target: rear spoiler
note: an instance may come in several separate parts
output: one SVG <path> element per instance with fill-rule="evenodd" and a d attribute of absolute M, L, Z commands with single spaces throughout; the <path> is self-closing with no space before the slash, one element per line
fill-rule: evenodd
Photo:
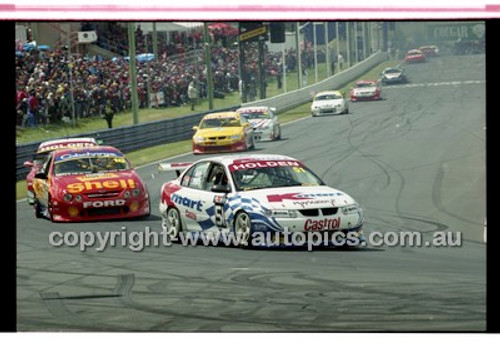
<path fill-rule="evenodd" d="M 183 171 L 194 163 L 190 162 L 178 163 L 170 163 L 164 162 L 166 163 L 159 163 L 158 166 L 158 171 L 161 172 L 167 172 L 174 171 L 176 172 L 176 176 L 179 177 L 182 172 Z"/>

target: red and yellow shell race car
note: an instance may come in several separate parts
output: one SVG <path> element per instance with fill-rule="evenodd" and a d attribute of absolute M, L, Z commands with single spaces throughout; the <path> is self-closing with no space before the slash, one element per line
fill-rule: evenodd
<path fill-rule="evenodd" d="M 34 195 L 32 182 L 35 175 L 40 169 L 42 164 L 45 160 L 50 152 L 59 149 L 68 148 L 91 147 L 96 146 L 100 143 L 95 139 L 90 137 L 80 137 L 76 138 L 66 138 L 46 141 L 41 143 L 38 148 L 36 153 L 33 156 L 33 161 L 24 161 L 24 166 L 31 169 L 26 178 L 28 201 L 29 204 L 34 204 Z"/>
<path fill-rule="evenodd" d="M 146 217 L 150 215 L 150 197 L 146 186 L 130 163 L 120 151 L 110 146 L 97 146 L 89 148 L 69 148 L 57 150 L 50 153 L 33 179 L 34 201 L 35 214 L 37 218 L 46 217 L 53 221 L 60 222 L 119 219 L 138 217 Z"/>

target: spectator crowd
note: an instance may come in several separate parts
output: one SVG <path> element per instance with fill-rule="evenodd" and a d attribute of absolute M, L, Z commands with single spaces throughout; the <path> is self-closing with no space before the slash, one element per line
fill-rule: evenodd
<path fill-rule="evenodd" d="M 61 48 L 47 51 L 34 50 L 17 52 L 15 61 L 16 77 L 16 86 L 17 124 L 22 127 L 34 127 L 41 124 L 56 123 L 69 121 L 73 114 L 70 91 L 73 91 L 74 116 L 78 118 L 97 116 L 104 117 L 107 105 L 115 113 L 131 109 L 128 62 L 125 58 L 107 59 L 70 54 Z M 198 99 L 207 98 L 207 71 L 202 54 L 194 54 L 192 59 L 179 59 L 179 56 L 184 56 L 201 48 L 201 33 L 192 32 L 189 40 L 182 36 L 168 44 L 159 42 L 159 53 L 157 58 L 150 61 L 137 62 L 137 77 L 140 108 L 149 107 L 148 95 L 162 95 L 163 103 L 154 106 L 165 107 L 185 105 L 192 102 L 192 92 L 188 95 L 189 84 L 196 87 Z M 215 97 L 224 98 L 224 94 L 239 90 L 239 51 L 235 41 L 235 34 L 226 35 L 221 31 L 216 31 L 212 36 L 211 64 Z M 256 44 L 248 43 L 245 47 L 246 63 L 244 67 L 248 82 L 247 89 L 251 96 L 255 97 L 258 77 L 258 50 Z M 108 26 L 107 34 L 97 33 L 101 40 L 100 45 L 107 49 L 118 48 L 124 52 L 128 51 L 126 29 L 114 25 Z M 281 53 L 272 53 L 265 50 L 263 63 L 266 79 L 276 78 L 280 89 L 283 66 Z M 288 71 L 295 71 L 298 56 L 294 49 L 286 51 L 286 66 Z M 302 62 L 305 69 L 312 65 L 312 45 L 306 44 L 302 49 Z M 138 53 L 150 51 L 150 42 L 146 43 L 139 27 L 136 33 Z M 92 29 L 91 25 L 87 23 L 85 29 Z"/>

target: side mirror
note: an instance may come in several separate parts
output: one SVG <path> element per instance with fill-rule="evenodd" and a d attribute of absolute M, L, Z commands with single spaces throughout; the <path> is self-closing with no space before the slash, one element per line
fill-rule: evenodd
<path fill-rule="evenodd" d="M 24 167 L 32 168 L 34 164 L 32 161 L 25 161 L 23 164 Z"/>
<path fill-rule="evenodd" d="M 247 122 L 245 122 L 244 124 L 243 122 L 243 127 L 251 127 L 251 124 Z"/>
<path fill-rule="evenodd" d="M 231 189 L 229 185 L 225 185 L 217 184 L 213 186 L 211 190 L 212 192 L 221 193 L 230 193 L 231 191 Z"/>
<path fill-rule="evenodd" d="M 37 179 L 47 180 L 48 178 L 46 173 L 44 172 L 40 172 L 36 173 L 34 177 Z"/>
<path fill-rule="evenodd" d="M 200 128 L 198 126 L 194 126 L 191 128 L 195 131 L 196 131 Z"/>

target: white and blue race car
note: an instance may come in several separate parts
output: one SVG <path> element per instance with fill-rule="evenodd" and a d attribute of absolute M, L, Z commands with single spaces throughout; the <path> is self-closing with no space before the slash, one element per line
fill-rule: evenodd
<path fill-rule="evenodd" d="M 237 109 L 236 111 L 245 117 L 250 123 L 254 130 L 254 140 L 259 142 L 264 141 L 281 140 L 281 126 L 276 113 L 276 108 L 264 106 L 259 106 L 257 107 L 245 107 Z"/>
<path fill-rule="evenodd" d="M 159 171 L 177 171 L 178 177 L 162 185 L 159 208 L 161 215 L 163 228 L 173 240 L 179 240 L 179 235 L 187 233 L 204 233 L 220 235 L 235 235 L 237 243 L 241 246 L 260 246 L 265 236 L 278 235 L 280 245 L 288 246 L 284 237 L 290 237 L 286 233 L 298 233 L 302 239 L 313 234 L 318 238 L 322 238 L 322 245 L 331 245 L 329 238 L 334 242 L 347 236 L 354 242 L 364 242 L 363 229 L 364 218 L 358 203 L 346 193 L 327 186 L 323 181 L 300 161 L 287 156 L 258 154 L 254 155 L 234 155 L 206 158 L 193 163 L 159 163 Z"/>

